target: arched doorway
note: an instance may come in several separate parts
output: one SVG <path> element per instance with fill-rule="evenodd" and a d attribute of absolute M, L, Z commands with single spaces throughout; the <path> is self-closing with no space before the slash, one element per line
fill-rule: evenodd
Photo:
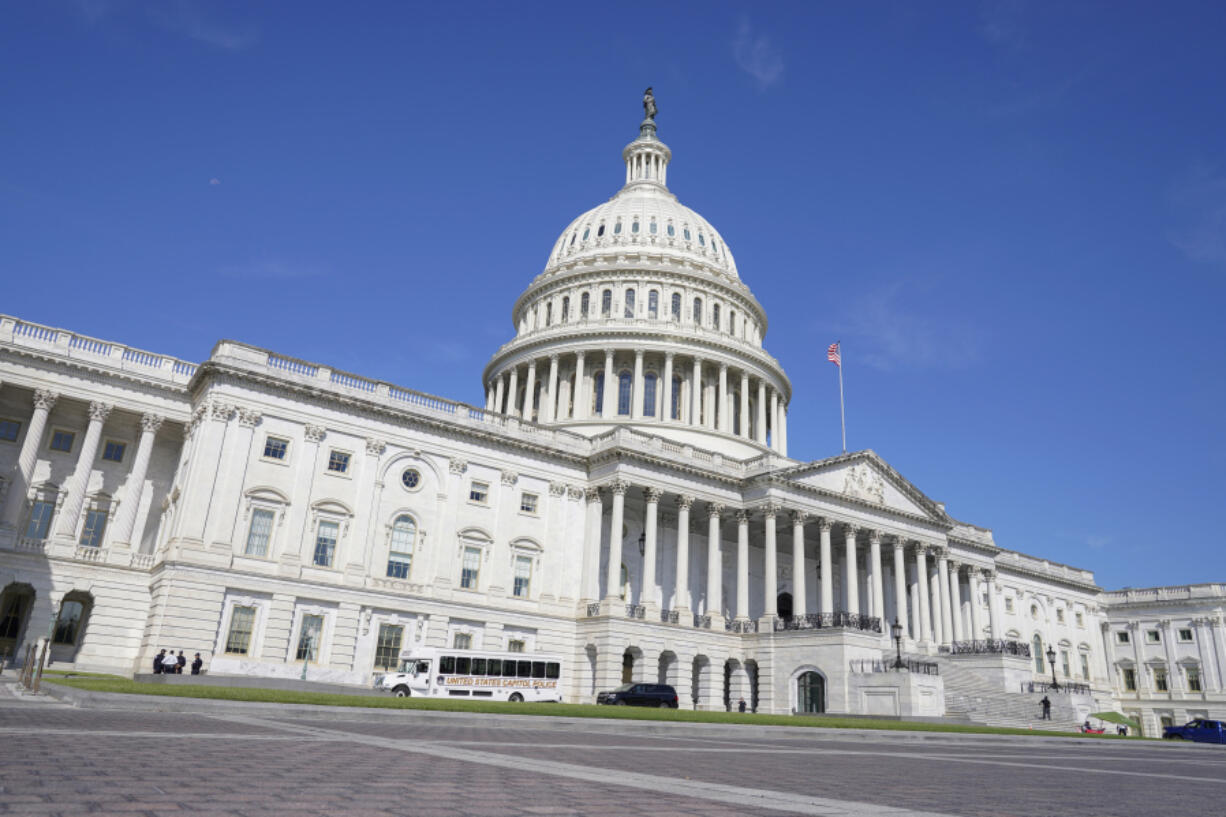
<path fill-rule="evenodd" d="M 777 613 L 780 618 L 790 619 L 793 615 L 793 598 L 790 592 L 781 592 L 777 598 Z"/>
<path fill-rule="evenodd" d="M 55 662 L 75 662 L 77 652 L 83 640 L 94 601 L 89 593 L 81 591 L 73 591 L 65 595 L 61 603 L 53 630 L 50 654 Z"/>
<path fill-rule="evenodd" d="M 11 661 L 17 661 L 17 652 L 24 638 L 26 627 L 35 597 L 35 592 L 32 586 L 28 584 L 10 583 L 0 594 L 0 656 L 9 655 Z"/>
<path fill-rule="evenodd" d="M 630 683 L 634 681 L 634 668 L 635 658 L 633 654 L 630 650 L 626 650 L 623 655 L 622 668 L 622 683 Z"/>
<path fill-rule="evenodd" d="M 797 712 L 802 713 L 816 714 L 826 712 L 825 679 L 818 673 L 814 671 L 809 671 L 800 675 L 797 679 Z"/>

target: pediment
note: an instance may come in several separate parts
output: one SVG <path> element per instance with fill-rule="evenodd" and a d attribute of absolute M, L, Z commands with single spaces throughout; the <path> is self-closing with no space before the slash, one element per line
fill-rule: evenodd
<path fill-rule="evenodd" d="M 806 464 L 780 476 L 792 482 L 905 514 L 927 518 L 940 523 L 948 524 L 952 521 L 943 510 L 873 452 L 868 450 L 839 456 Z"/>

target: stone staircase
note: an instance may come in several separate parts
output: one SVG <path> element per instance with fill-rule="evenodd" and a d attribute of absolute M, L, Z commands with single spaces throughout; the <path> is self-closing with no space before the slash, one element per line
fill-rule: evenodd
<path fill-rule="evenodd" d="M 946 657 L 938 657 L 945 693 L 947 718 L 993 726 L 1050 731 L 1078 731 L 1085 718 L 1085 704 L 1079 707 L 1071 695 L 1060 693 L 1047 693 L 1052 705 L 1052 720 L 1041 720 L 1041 703 L 1044 693 L 1029 693 L 1006 691 L 971 670 L 960 665 L 957 660 Z"/>

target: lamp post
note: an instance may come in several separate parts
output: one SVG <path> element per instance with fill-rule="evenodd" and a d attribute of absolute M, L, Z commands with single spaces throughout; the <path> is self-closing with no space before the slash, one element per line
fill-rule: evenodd
<path fill-rule="evenodd" d="M 901 658 L 901 648 L 902 628 L 897 617 L 891 626 L 891 635 L 896 644 L 896 661 L 894 662 L 893 669 L 898 670 L 904 669 L 904 665 Z"/>
<path fill-rule="evenodd" d="M 1056 678 L 1056 668 L 1055 663 L 1056 657 L 1056 653 L 1053 647 L 1050 644 L 1046 652 L 1046 656 L 1051 667 L 1052 678 L 1051 689 L 1057 691 L 1060 689 Z"/>

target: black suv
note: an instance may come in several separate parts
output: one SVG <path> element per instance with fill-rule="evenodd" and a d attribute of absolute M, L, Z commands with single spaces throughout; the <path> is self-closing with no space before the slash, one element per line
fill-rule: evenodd
<path fill-rule="evenodd" d="M 598 693 L 597 704 L 649 706 L 663 708 L 678 708 L 679 702 L 676 691 L 672 686 L 660 684 L 638 683 L 626 683 L 611 691 Z"/>

